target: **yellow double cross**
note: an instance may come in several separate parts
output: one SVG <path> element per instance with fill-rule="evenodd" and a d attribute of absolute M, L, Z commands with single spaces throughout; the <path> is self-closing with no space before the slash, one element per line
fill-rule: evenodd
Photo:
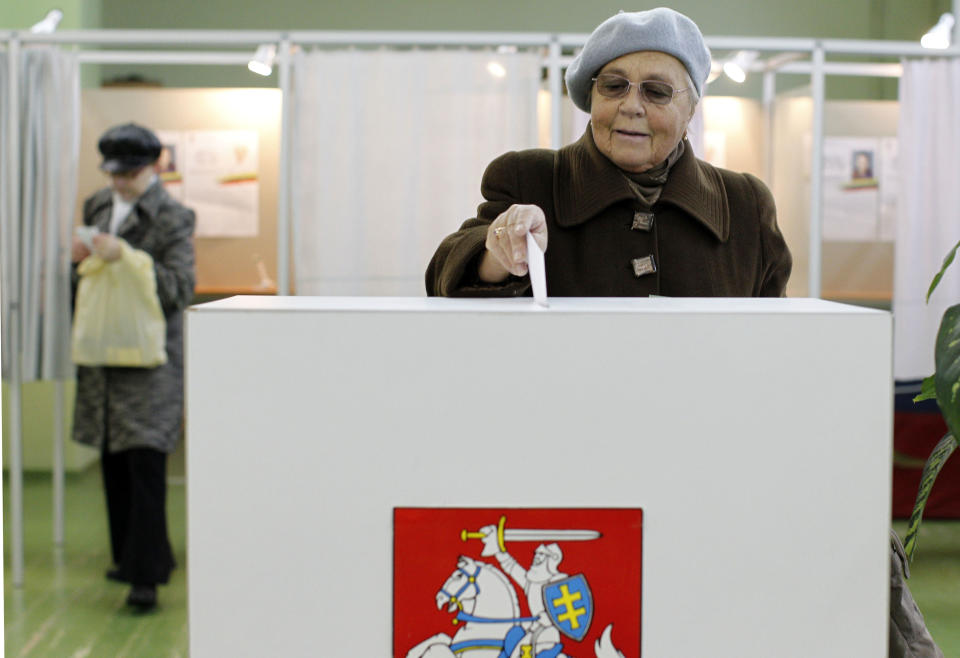
<path fill-rule="evenodd" d="M 562 584 L 560 588 L 562 595 L 552 601 L 553 605 L 558 608 L 562 606 L 567 610 L 556 617 L 559 622 L 569 621 L 572 629 L 579 629 L 579 616 L 586 614 L 587 610 L 584 608 L 578 608 L 573 605 L 575 602 L 581 600 L 582 596 L 580 592 L 571 593 L 568 588 L 567 584 Z"/>

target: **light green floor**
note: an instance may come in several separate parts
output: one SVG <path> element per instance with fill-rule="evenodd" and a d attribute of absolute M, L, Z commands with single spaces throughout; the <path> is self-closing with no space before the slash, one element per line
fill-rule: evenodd
<path fill-rule="evenodd" d="M 947 658 L 960 658 L 960 521 L 944 521 L 924 520 L 921 527 L 918 551 L 910 567 L 911 575 L 908 584 L 927 623 L 928 628 Z M 902 538 L 906 532 L 906 522 L 894 522 L 894 529 Z"/>
<path fill-rule="evenodd" d="M 37 475 L 25 478 L 25 586 L 21 589 L 12 588 L 8 553 L 5 549 L 5 656 L 16 657 L 98 658 L 127 656 L 140 658 L 186 656 L 188 651 L 186 596 L 185 510 L 182 453 L 171 458 L 168 509 L 171 539 L 180 566 L 173 573 L 170 584 L 159 589 L 160 609 L 148 614 L 137 614 L 124 607 L 127 586 L 107 581 L 103 574 L 109 563 L 104 505 L 98 467 L 68 478 L 66 497 L 66 541 L 64 549 L 52 548 L 51 493 L 49 476 Z M 960 658 L 960 521 L 926 521 L 922 528 L 920 552 L 912 567 L 910 586 L 934 636 L 948 658 Z M 906 524 L 898 522 L 893 526 L 902 537 Z M 9 502 L 5 481 L 4 501 Z M 4 523 L 10 518 L 5 509 Z"/>
<path fill-rule="evenodd" d="M 9 550 L 5 543 L 4 560 L 4 640 L 6 657 L 98 658 L 103 657 L 171 657 L 188 655 L 186 595 L 185 507 L 182 454 L 178 453 L 171 459 L 169 467 L 168 510 L 170 537 L 179 566 L 172 574 L 170 584 L 159 587 L 159 607 L 151 613 L 136 613 L 124 605 L 129 586 L 105 580 L 104 573 L 110 564 L 105 509 L 98 464 L 82 473 L 67 476 L 65 511 L 65 546 L 60 550 L 52 546 L 51 486 L 49 475 L 26 475 L 24 484 L 25 584 L 19 589 L 12 587 Z M 8 512 L 4 510 L 4 538 L 9 537 Z M 8 482 L 4 478 L 4 503 L 8 504 Z"/>

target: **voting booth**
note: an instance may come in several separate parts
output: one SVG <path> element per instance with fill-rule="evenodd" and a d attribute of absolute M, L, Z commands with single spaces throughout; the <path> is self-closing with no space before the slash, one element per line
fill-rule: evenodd
<path fill-rule="evenodd" d="M 891 319 L 889 313 L 810 299 L 550 299 L 547 309 L 525 299 L 238 297 L 192 307 L 187 314 L 187 434 L 190 655 L 404 657 L 455 645 L 449 655 L 494 657 L 498 650 L 470 648 L 467 633 L 501 590 L 515 636 L 490 630 L 509 655 L 542 655 L 543 639 L 552 633 L 566 656 L 616 655 L 594 647 L 601 635 L 625 656 L 841 657 L 886 655 L 891 445 Z"/>

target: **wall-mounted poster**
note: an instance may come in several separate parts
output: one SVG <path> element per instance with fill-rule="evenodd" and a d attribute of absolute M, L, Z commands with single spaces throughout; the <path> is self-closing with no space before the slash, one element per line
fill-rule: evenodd
<path fill-rule="evenodd" d="M 161 177 L 168 192 L 197 213 L 196 237 L 250 237 L 258 235 L 258 218 L 259 196 L 258 167 L 259 160 L 258 135 L 255 131 L 232 130 L 202 131 L 157 131 L 158 136 L 163 145 L 160 161 Z"/>
<path fill-rule="evenodd" d="M 896 212 L 896 138 L 846 137 L 827 137 L 824 142 L 823 169 L 823 239 L 829 241 L 845 241 L 864 242 L 889 241 L 893 239 L 892 223 Z"/>
<path fill-rule="evenodd" d="M 393 656 L 411 658 L 452 656 L 505 657 L 636 658 L 640 656 L 642 509 L 489 509 L 467 508 L 394 508 L 394 581 Z"/>

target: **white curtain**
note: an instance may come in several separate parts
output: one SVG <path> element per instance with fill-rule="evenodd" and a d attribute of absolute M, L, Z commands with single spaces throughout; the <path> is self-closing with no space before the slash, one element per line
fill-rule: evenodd
<path fill-rule="evenodd" d="M 960 59 L 926 59 L 905 62 L 900 85 L 899 155 L 901 182 L 895 249 L 894 300 L 894 373 L 897 380 L 918 379 L 934 373 L 933 355 L 936 333 L 946 307 L 960 302 L 960 262 L 950 268 L 927 305 L 925 298 L 931 280 L 940 267 L 947 252 L 960 238 Z"/>
<path fill-rule="evenodd" d="M 474 214 L 481 199 L 480 181 L 487 163 L 505 151 L 534 147 L 537 143 L 537 97 L 541 76 L 541 56 L 534 53 L 497 54 L 491 51 L 412 50 L 384 50 L 372 51 L 340 51 L 297 54 L 293 127 L 293 194 L 295 281 L 297 295 L 424 295 L 423 271 L 439 241 Z"/>
<path fill-rule="evenodd" d="M 75 54 L 64 52 L 55 47 L 29 47 L 21 50 L 18 70 L 18 166 L 17 189 L 11 189 L 10 172 L 7 163 L 11 140 L 4 138 L 2 152 L 3 170 L 0 174 L 4 202 L 0 234 L 2 241 L 3 271 L 2 290 L 4 377 L 10 376 L 8 355 L 12 354 L 9 342 L 11 310 L 16 303 L 22 358 L 20 376 L 22 380 L 70 378 L 73 371 L 69 356 L 70 307 L 69 254 L 77 181 L 77 164 L 79 149 L 79 65 Z M 0 107 L 4 136 L 9 131 L 8 54 L 3 52 L 0 56 L 0 87 L 4 101 Z M 17 194 L 20 215 L 12 216 L 10 203 L 12 194 Z"/>
<path fill-rule="evenodd" d="M 568 132 L 565 138 L 564 144 L 569 144 L 577 141 L 582 137 L 590 121 L 590 114 L 581 110 L 575 106 L 568 96 L 565 96 L 563 103 L 569 108 L 570 116 L 570 120 L 568 124 Z"/>
<path fill-rule="evenodd" d="M 0 207 L 0 315 L 0 342 L 0 355 L 2 355 L 2 375 L 4 379 L 9 377 L 10 334 L 9 313 L 13 290 L 12 284 L 18 277 L 19 250 L 16 246 L 19 242 L 18 231 L 19 223 L 14 224 L 12 220 L 12 203 L 13 199 L 11 175 L 10 113 L 11 109 L 10 79 L 9 74 L 10 54 L 0 50 L 0 138 Z"/>

